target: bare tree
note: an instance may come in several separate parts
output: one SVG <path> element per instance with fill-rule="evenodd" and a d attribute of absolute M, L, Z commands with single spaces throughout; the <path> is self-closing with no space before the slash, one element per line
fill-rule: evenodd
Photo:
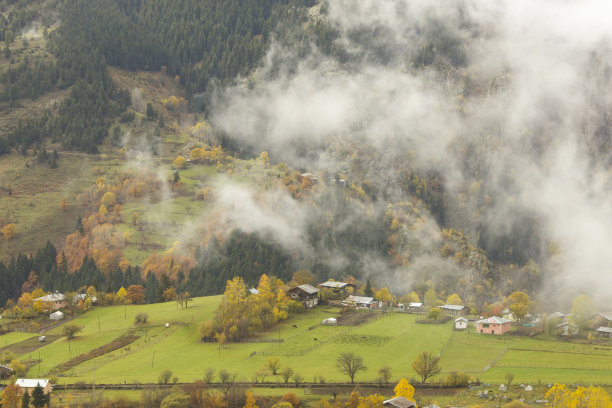
<path fill-rule="evenodd" d="M 363 363 L 363 358 L 357 355 L 353 352 L 349 352 L 341 354 L 336 363 L 338 370 L 349 377 L 352 383 L 354 383 L 354 378 L 357 372 L 367 370 L 367 366 Z"/>

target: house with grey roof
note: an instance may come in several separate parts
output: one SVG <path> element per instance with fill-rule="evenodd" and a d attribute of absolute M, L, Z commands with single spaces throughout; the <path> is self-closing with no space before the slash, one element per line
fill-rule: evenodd
<path fill-rule="evenodd" d="M 466 307 L 461 305 L 457 305 L 446 304 L 438 307 L 443 311 L 446 316 L 450 316 L 455 317 L 460 315 L 464 315 L 466 313 L 467 309 Z"/>
<path fill-rule="evenodd" d="M 612 312 L 602 312 L 597 314 L 597 319 L 600 326 L 603 326 L 612 327 Z"/>
<path fill-rule="evenodd" d="M 355 293 L 356 289 L 356 285 L 354 284 L 345 282 L 327 281 L 318 285 L 322 288 L 329 289 L 333 291 L 334 293 L 339 294 L 346 296 L 349 294 Z"/>
<path fill-rule="evenodd" d="M 304 284 L 295 287 L 287 291 L 287 295 L 293 300 L 301 302 L 306 308 L 310 308 L 316 306 L 318 303 L 318 294 L 320 290 L 309 284 Z"/>
<path fill-rule="evenodd" d="M 596 331 L 598 335 L 598 336 L 605 337 L 612 337 L 612 327 L 608 327 L 600 326 Z"/>
<path fill-rule="evenodd" d="M 369 297 L 350 295 L 346 299 L 342 301 L 342 305 L 346 306 L 353 305 L 359 308 L 366 308 L 371 309 L 376 308 L 378 303 L 376 301 L 373 297 Z"/>

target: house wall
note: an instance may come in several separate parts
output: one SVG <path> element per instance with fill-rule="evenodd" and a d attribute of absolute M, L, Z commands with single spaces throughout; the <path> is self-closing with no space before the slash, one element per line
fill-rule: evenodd
<path fill-rule="evenodd" d="M 481 323 L 478 324 L 477 332 L 479 333 L 488 334 L 501 335 L 509 331 L 511 326 L 509 321 L 508 323 L 500 324 L 492 323 L 494 324 L 489 324 L 489 327 L 483 327 L 483 324 Z"/>
<path fill-rule="evenodd" d="M 458 329 L 466 329 L 468 324 L 466 323 L 468 322 L 455 322 L 455 328 Z"/>

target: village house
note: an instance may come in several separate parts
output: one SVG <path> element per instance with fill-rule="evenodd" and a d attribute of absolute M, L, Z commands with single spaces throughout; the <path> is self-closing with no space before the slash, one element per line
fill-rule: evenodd
<path fill-rule="evenodd" d="M 455 317 L 459 315 L 464 315 L 466 310 L 465 306 L 459 305 L 453 305 L 447 304 L 442 306 L 438 306 L 445 314 L 446 316 L 450 316 Z"/>
<path fill-rule="evenodd" d="M 510 309 L 507 308 L 503 310 L 502 313 L 501 317 L 512 322 L 512 321 L 516 321 L 516 319 L 512 312 L 511 313 Z"/>
<path fill-rule="evenodd" d="M 598 336 L 605 337 L 612 337 L 612 327 L 608 327 L 600 326 L 596 331 Z"/>
<path fill-rule="evenodd" d="M 75 294 L 73 298 L 73 303 L 78 304 L 80 300 L 84 302 L 87 298 L 87 294 Z M 91 300 L 92 304 L 97 304 L 98 300 L 96 296 L 91 296 Z"/>
<path fill-rule="evenodd" d="M 349 305 L 353 305 L 358 308 L 365 308 L 372 309 L 377 307 L 377 301 L 372 297 L 367 297 L 351 295 L 346 298 L 346 299 L 342 301 L 342 305 L 346 306 Z"/>
<path fill-rule="evenodd" d="M 579 332 L 579 328 L 575 325 L 569 322 L 563 322 L 565 323 L 558 324 L 555 329 L 556 334 L 562 336 L 574 336 L 578 334 Z"/>
<path fill-rule="evenodd" d="M 67 307 L 67 302 L 66 297 L 62 294 L 56 291 L 55 293 L 34 299 L 34 301 L 42 301 L 45 306 L 45 310 L 56 310 Z"/>
<path fill-rule="evenodd" d="M 12 375 L 13 371 L 8 365 L 6 365 L 0 364 L 0 380 L 4 380 L 8 378 Z"/>
<path fill-rule="evenodd" d="M 20 391 L 19 395 L 23 395 L 27 389 L 27 391 L 31 395 L 35 388 L 39 385 L 41 386 L 45 395 L 51 392 L 53 388 L 52 385 L 48 379 L 17 379 L 15 384 L 20 387 Z"/>
<path fill-rule="evenodd" d="M 328 281 L 318 285 L 323 288 L 331 289 L 335 294 L 339 294 L 345 297 L 356 292 L 356 285 L 354 284 L 343 282 Z"/>
<path fill-rule="evenodd" d="M 383 402 L 383 406 L 388 407 L 403 408 L 407 408 L 416 407 L 416 403 L 403 397 L 396 397 L 391 399 L 385 400 Z"/>
<path fill-rule="evenodd" d="M 410 302 L 408 305 L 408 310 L 412 312 L 422 312 L 423 310 L 423 303 L 419 302 Z"/>
<path fill-rule="evenodd" d="M 547 317 L 547 319 L 558 319 L 559 323 L 562 323 L 567 322 L 567 317 L 569 316 L 560 312 L 556 312 L 549 314 Z"/>
<path fill-rule="evenodd" d="M 597 323 L 601 326 L 603 326 L 612 327 L 612 312 L 603 312 L 597 314 Z"/>
<path fill-rule="evenodd" d="M 298 286 L 291 289 L 287 292 L 288 296 L 293 300 L 301 302 L 306 308 L 310 308 L 318 304 L 318 295 L 319 289 L 316 288 L 309 284 L 304 284 Z"/>
<path fill-rule="evenodd" d="M 461 330 L 466 330 L 468 326 L 468 319 L 464 317 L 460 317 L 456 319 L 454 325 L 454 330 L 463 331 Z"/>
<path fill-rule="evenodd" d="M 495 317 L 491 317 L 477 321 L 477 333 L 492 334 L 501 335 L 509 331 L 511 327 L 511 322 L 503 318 L 494 316 Z"/>

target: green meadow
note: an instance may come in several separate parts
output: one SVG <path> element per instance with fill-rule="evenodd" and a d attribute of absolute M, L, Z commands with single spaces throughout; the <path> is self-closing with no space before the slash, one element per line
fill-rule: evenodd
<path fill-rule="evenodd" d="M 513 372 L 516 383 L 542 383 L 555 382 L 608 384 L 612 378 L 612 343 L 593 345 L 511 336 L 484 336 L 473 331 L 454 332 L 450 322 L 439 325 L 415 324 L 415 315 L 399 313 L 373 313 L 373 317 L 360 326 L 323 326 L 319 323 L 326 318 L 340 315 L 340 310 L 334 307 L 320 306 L 302 313 L 247 342 L 229 344 L 221 348 L 217 343 L 201 343 L 197 332 L 199 323 L 213 317 L 221 296 L 194 298 L 187 309 L 181 309 L 173 302 L 148 305 L 131 305 L 94 308 L 71 321 L 84 329 L 71 342 L 62 337 L 18 358 L 34 362 L 27 376 L 57 376 L 60 383 L 91 382 L 95 373 L 96 383 L 156 383 L 161 370 L 170 369 L 181 383 L 202 379 L 207 368 L 224 369 L 236 374 L 239 380 L 252 381 L 255 371 L 264 366 L 270 357 L 279 356 L 284 367 L 291 367 L 307 381 L 347 382 L 347 377 L 338 372 L 335 362 L 341 352 L 352 351 L 363 357 L 368 369 L 355 377 L 357 382 L 375 382 L 378 377 L 378 370 L 385 365 L 391 367 L 394 381 L 402 377 L 418 379 L 411 364 L 420 352 L 427 351 L 441 355 L 442 372 L 437 379 L 452 371 L 463 371 L 484 382 L 504 383 L 506 373 Z M 0 336 L 0 344 L 15 344 L 35 336 L 31 333 L 10 333 Z M 61 370 L 57 366 L 100 347 L 104 351 Z M 112 343 L 127 333 L 134 335 L 135 341 L 114 349 Z M 150 319 L 146 325 L 135 327 L 134 316 L 141 312 L 147 313 Z M 280 377 L 268 376 L 266 382 L 282 382 Z M 61 325 L 46 334 L 60 335 Z"/>

